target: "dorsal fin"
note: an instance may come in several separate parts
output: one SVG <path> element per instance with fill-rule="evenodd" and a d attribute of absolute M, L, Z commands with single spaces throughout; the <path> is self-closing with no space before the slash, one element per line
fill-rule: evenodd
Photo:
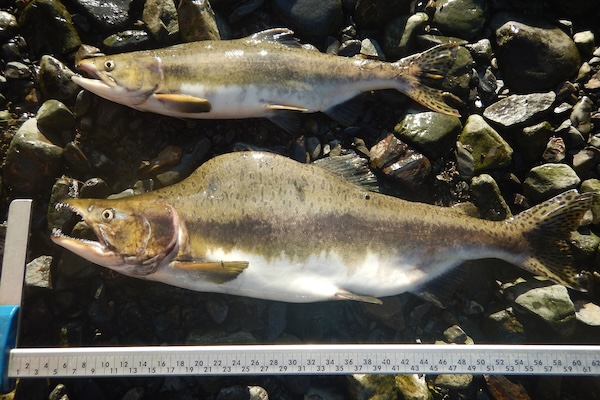
<path fill-rule="evenodd" d="M 285 28 L 274 28 L 258 32 L 246 38 L 246 41 L 251 44 L 257 44 L 261 42 L 266 41 L 283 45 L 296 48 L 302 48 L 302 47 L 298 40 L 294 37 L 294 33 L 292 30 Z"/>
<path fill-rule="evenodd" d="M 316 161 L 312 164 L 325 169 L 333 173 L 342 179 L 348 182 L 356 185 L 373 192 L 379 192 L 379 186 L 376 177 L 369 168 L 366 160 L 353 153 L 345 155 L 324 158 Z"/>

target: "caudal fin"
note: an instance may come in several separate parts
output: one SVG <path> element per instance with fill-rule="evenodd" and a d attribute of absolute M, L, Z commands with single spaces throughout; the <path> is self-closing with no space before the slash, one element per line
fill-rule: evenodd
<path fill-rule="evenodd" d="M 578 194 L 576 190 L 570 190 L 525 211 L 508 221 L 510 229 L 522 231 L 531 253 L 523 262 L 522 267 L 535 274 L 547 277 L 559 283 L 577 290 L 586 291 L 587 278 L 575 269 L 573 256 L 568 243 L 571 232 L 577 229 L 585 212 L 590 209 L 593 198 L 593 193 L 586 193 Z"/>
<path fill-rule="evenodd" d="M 394 64 L 403 69 L 405 74 L 403 76 L 408 84 L 408 88 L 402 91 L 408 96 L 419 103 L 435 111 L 454 116 L 460 117 L 460 113 L 454 108 L 450 106 L 446 103 L 446 99 L 450 99 L 458 104 L 462 103 L 460 99 L 451 93 L 432 88 L 426 85 L 425 81 L 438 81 L 443 79 L 448 73 L 453 64 L 458 52 L 459 46 L 455 44 L 443 44 L 434 47 L 428 50 L 402 59 Z"/>

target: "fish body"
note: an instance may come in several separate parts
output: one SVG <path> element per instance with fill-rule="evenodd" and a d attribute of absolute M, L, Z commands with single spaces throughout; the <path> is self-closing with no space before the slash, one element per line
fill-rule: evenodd
<path fill-rule="evenodd" d="M 265 117 L 288 129 L 298 113 L 324 112 L 343 124 L 349 125 L 356 116 L 356 109 L 347 102 L 363 92 L 382 89 L 397 89 L 430 108 L 444 113 L 458 116 L 458 111 L 447 105 L 443 99 L 453 96 L 423 85 L 421 79 L 442 79 L 452 65 L 458 49 L 456 45 L 443 45 L 392 63 L 366 59 L 341 57 L 303 49 L 292 37 L 293 33 L 286 29 L 272 29 L 238 40 L 190 42 L 159 49 L 83 59 L 76 67 L 93 78 L 74 76 L 72 81 L 104 98 L 143 111 L 184 118 L 231 119 Z"/>
<path fill-rule="evenodd" d="M 94 262 L 130 276 L 157 281 L 193 290 L 224 293 L 289 302 L 308 302 L 338 299 L 349 299 L 378 303 L 378 297 L 394 295 L 420 287 L 468 259 L 499 258 L 572 287 L 582 289 L 580 278 L 574 270 L 567 240 L 570 231 L 574 230 L 591 203 L 591 195 L 568 191 L 507 221 L 488 221 L 466 216 L 454 209 L 407 201 L 375 192 L 340 177 L 340 171 L 355 167 L 356 158 L 333 158 L 321 165 L 301 164 L 282 156 L 260 152 L 241 152 L 218 156 L 208 161 L 180 183 L 144 194 L 115 200 L 71 199 L 57 205 L 77 212 L 98 236 L 99 242 L 79 240 L 55 231 L 52 237 L 56 243 Z"/>

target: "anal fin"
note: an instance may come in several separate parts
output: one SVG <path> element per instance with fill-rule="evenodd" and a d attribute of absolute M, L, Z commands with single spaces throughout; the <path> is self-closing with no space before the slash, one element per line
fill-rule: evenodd
<path fill-rule="evenodd" d="M 203 278 L 213 283 L 220 284 L 225 283 L 234 279 L 248 267 L 249 263 L 245 261 L 212 262 L 192 261 L 179 261 L 175 260 L 169 264 L 171 268 L 192 272 L 197 272 L 203 275 Z"/>
<path fill-rule="evenodd" d="M 305 108 L 293 106 L 270 104 L 266 104 L 265 108 L 270 111 L 269 120 L 281 128 L 289 132 L 293 133 L 301 128 L 301 122 L 299 116 L 300 113 L 309 112 L 309 110 Z"/>
<path fill-rule="evenodd" d="M 181 94 L 164 94 L 158 93 L 153 95 L 153 97 L 164 105 L 167 109 L 187 114 L 205 113 L 211 111 L 211 103 L 206 99 L 200 98 L 193 96 Z"/>
<path fill-rule="evenodd" d="M 358 116 L 359 115 L 364 104 L 364 96 L 361 95 L 336 105 L 324 111 L 325 114 L 340 124 L 344 126 L 349 126 L 354 124 Z"/>
<path fill-rule="evenodd" d="M 350 300 L 363 302 L 367 303 L 380 305 L 384 303 L 378 298 L 372 296 L 355 294 L 345 290 L 341 290 L 335 293 L 334 299 L 339 300 Z"/>

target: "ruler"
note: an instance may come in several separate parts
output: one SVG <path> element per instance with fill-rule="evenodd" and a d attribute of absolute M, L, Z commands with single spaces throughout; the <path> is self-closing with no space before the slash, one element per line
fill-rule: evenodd
<path fill-rule="evenodd" d="M 3 391 L 9 391 L 15 378 L 46 377 L 93 377 L 193 375 L 265 375 L 282 374 L 291 375 L 320 374 L 447 374 L 526 375 L 530 374 L 549 375 L 600 375 L 600 346 L 556 345 L 441 345 L 419 344 L 328 344 L 272 345 L 106 347 L 60 348 L 20 348 L 15 345 L 18 318 L 23 282 L 31 206 L 31 200 L 16 200 L 11 204 L 0 288 L 0 335 L 3 359 L 0 367 Z"/>

